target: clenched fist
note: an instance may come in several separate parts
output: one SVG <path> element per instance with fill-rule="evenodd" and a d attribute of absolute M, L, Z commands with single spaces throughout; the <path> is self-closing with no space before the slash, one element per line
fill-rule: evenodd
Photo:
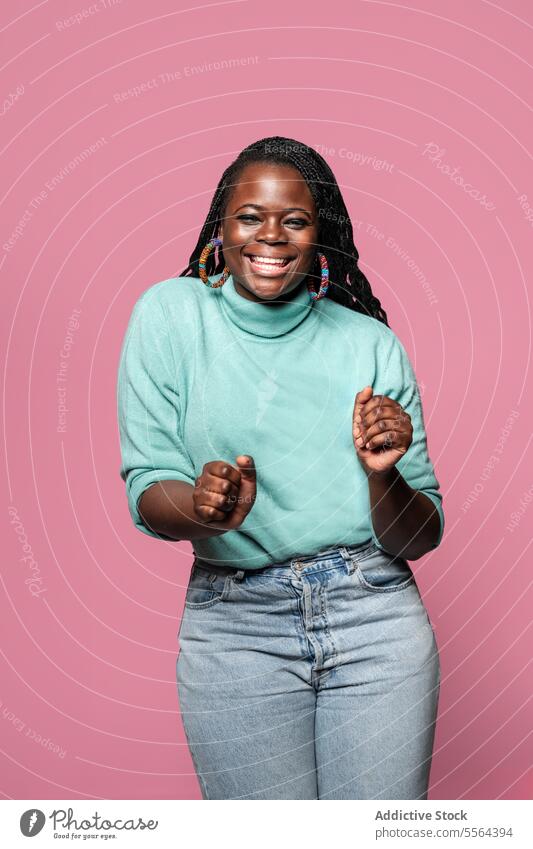
<path fill-rule="evenodd" d="M 359 461 L 367 473 L 381 473 L 389 471 L 407 451 L 413 440 L 413 429 L 410 416 L 399 403 L 385 395 L 373 395 L 373 388 L 368 386 L 356 394 L 353 415 L 353 439 Z"/>
<path fill-rule="evenodd" d="M 196 479 L 193 494 L 193 503 L 195 512 L 200 520 L 216 529 L 229 530 L 238 528 L 242 523 L 252 508 L 256 497 L 256 471 L 253 458 L 248 455 L 238 455 L 236 459 L 238 469 L 224 461 L 211 461 L 205 464 L 201 473 Z"/>

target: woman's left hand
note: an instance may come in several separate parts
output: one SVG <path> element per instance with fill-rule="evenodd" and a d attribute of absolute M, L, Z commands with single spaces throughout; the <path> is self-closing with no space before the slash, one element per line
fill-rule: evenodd
<path fill-rule="evenodd" d="M 353 415 L 353 439 L 358 457 L 366 472 L 384 473 L 390 470 L 407 451 L 412 442 L 413 430 L 410 416 L 397 402 L 385 395 L 373 395 L 373 388 L 368 386 L 356 394 Z"/>

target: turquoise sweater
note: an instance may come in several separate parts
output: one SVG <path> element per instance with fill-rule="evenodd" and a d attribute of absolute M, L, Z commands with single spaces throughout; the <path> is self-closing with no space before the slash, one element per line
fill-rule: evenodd
<path fill-rule="evenodd" d="M 193 484 L 207 462 L 222 459 L 236 466 L 237 454 L 253 455 L 257 471 L 257 499 L 240 528 L 209 538 L 191 540 L 195 555 L 211 562 L 250 570 L 298 556 L 313 554 L 334 545 L 356 545 L 372 538 L 380 548 L 371 520 L 367 478 L 360 465 L 352 439 L 352 416 L 356 392 L 367 386 L 398 401 L 411 416 L 414 441 L 396 466 L 411 487 L 424 492 L 438 508 L 441 522 L 438 546 L 444 530 L 443 500 L 428 451 L 419 390 L 407 353 L 393 331 L 377 320 L 344 307 L 327 298 L 312 303 L 304 283 L 293 299 L 280 305 L 255 302 L 238 295 L 231 276 L 221 288 L 208 288 L 199 278 L 183 277 L 159 281 L 141 294 L 133 309 L 121 350 L 117 387 L 118 417 L 122 456 L 121 477 L 125 480 L 130 513 L 139 531 L 158 537 L 144 525 L 136 507 L 142 492 L 156 481 L 170 478 Z"/>

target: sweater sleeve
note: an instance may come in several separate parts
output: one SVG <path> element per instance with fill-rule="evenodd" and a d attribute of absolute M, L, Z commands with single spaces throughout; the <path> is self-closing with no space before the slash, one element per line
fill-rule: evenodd
<path fill-rule="evenodd" d="M 138 499 L 148 487 L 158 481 L 172 479 L 194 484 L 196 477 L 192 462 L 183 443 L 180 416 L 181 412 L 177 381 L 177 369 L 170 341 L 168 322 L 161 305 L 149 289 L 138 300 L 133 309 L 122 345 L 118 370 L 117 391 L 118 421 L 122 462 L 119 474 L 125 482 L 129 510 L 135 526 L 146 535 L 162 537 L 144 525 L 138 510 Z"/>
<path fill-rule="evenodd" d="M 413 489 L 423 492 L 436 506 L 440 520 L 440 531 L 437 539 L 432 548 L 436 548 L 442 540 L 445 521 L 439 482 L 436 477 L 434 467 L 428 453 L 427 440 L 423 411 L 419 388 L 413 368 L 405 348 L 393 331 L 389 331 L 388 342 L 385 342 L 384 366 L 379 373 L 380 377 L 374 389 L 374 394 L 384 394 L 398 402 L 410 416 L 413 429 L 412 442 L 407 451 L 397 463 L 396 467 L 406 481 Z M 372 526 L 372 537 L 378 548 L 382 548 Z"/>

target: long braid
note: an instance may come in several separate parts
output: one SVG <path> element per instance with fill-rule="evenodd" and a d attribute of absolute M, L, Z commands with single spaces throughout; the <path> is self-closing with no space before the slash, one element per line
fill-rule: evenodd
<path fill-rule="evenodd" d="M 274 136 L 261 139 L 246 147 L 224 172 L 217 187 L 206 219 L 187 267 L 180 276 L 198 276 L 198 262 L 205 244 L 216 235 L 220 223 L 223 219 L 230 192 L 236 184 L 243 169 L 251 163 L 266 162 L 282 165 L 290 165 L 298 170 L 306 182 L 314 200 L 318 216 L 318 247 L 327 256 L 330 281 L 326 296 L 345 307 L 377 319 L 388 326 L 387 316 L 378 299 L 373 293 L 369 282 L 358 266 L 359 254 L 353 240 L 353 229 L 344 200 L 333 172 L 322 156 L 304 143 L 286 137 Z M 222 272 L 225 264 L 222 249 L 210 253 L 206 263 L 208 277 Z"/>

